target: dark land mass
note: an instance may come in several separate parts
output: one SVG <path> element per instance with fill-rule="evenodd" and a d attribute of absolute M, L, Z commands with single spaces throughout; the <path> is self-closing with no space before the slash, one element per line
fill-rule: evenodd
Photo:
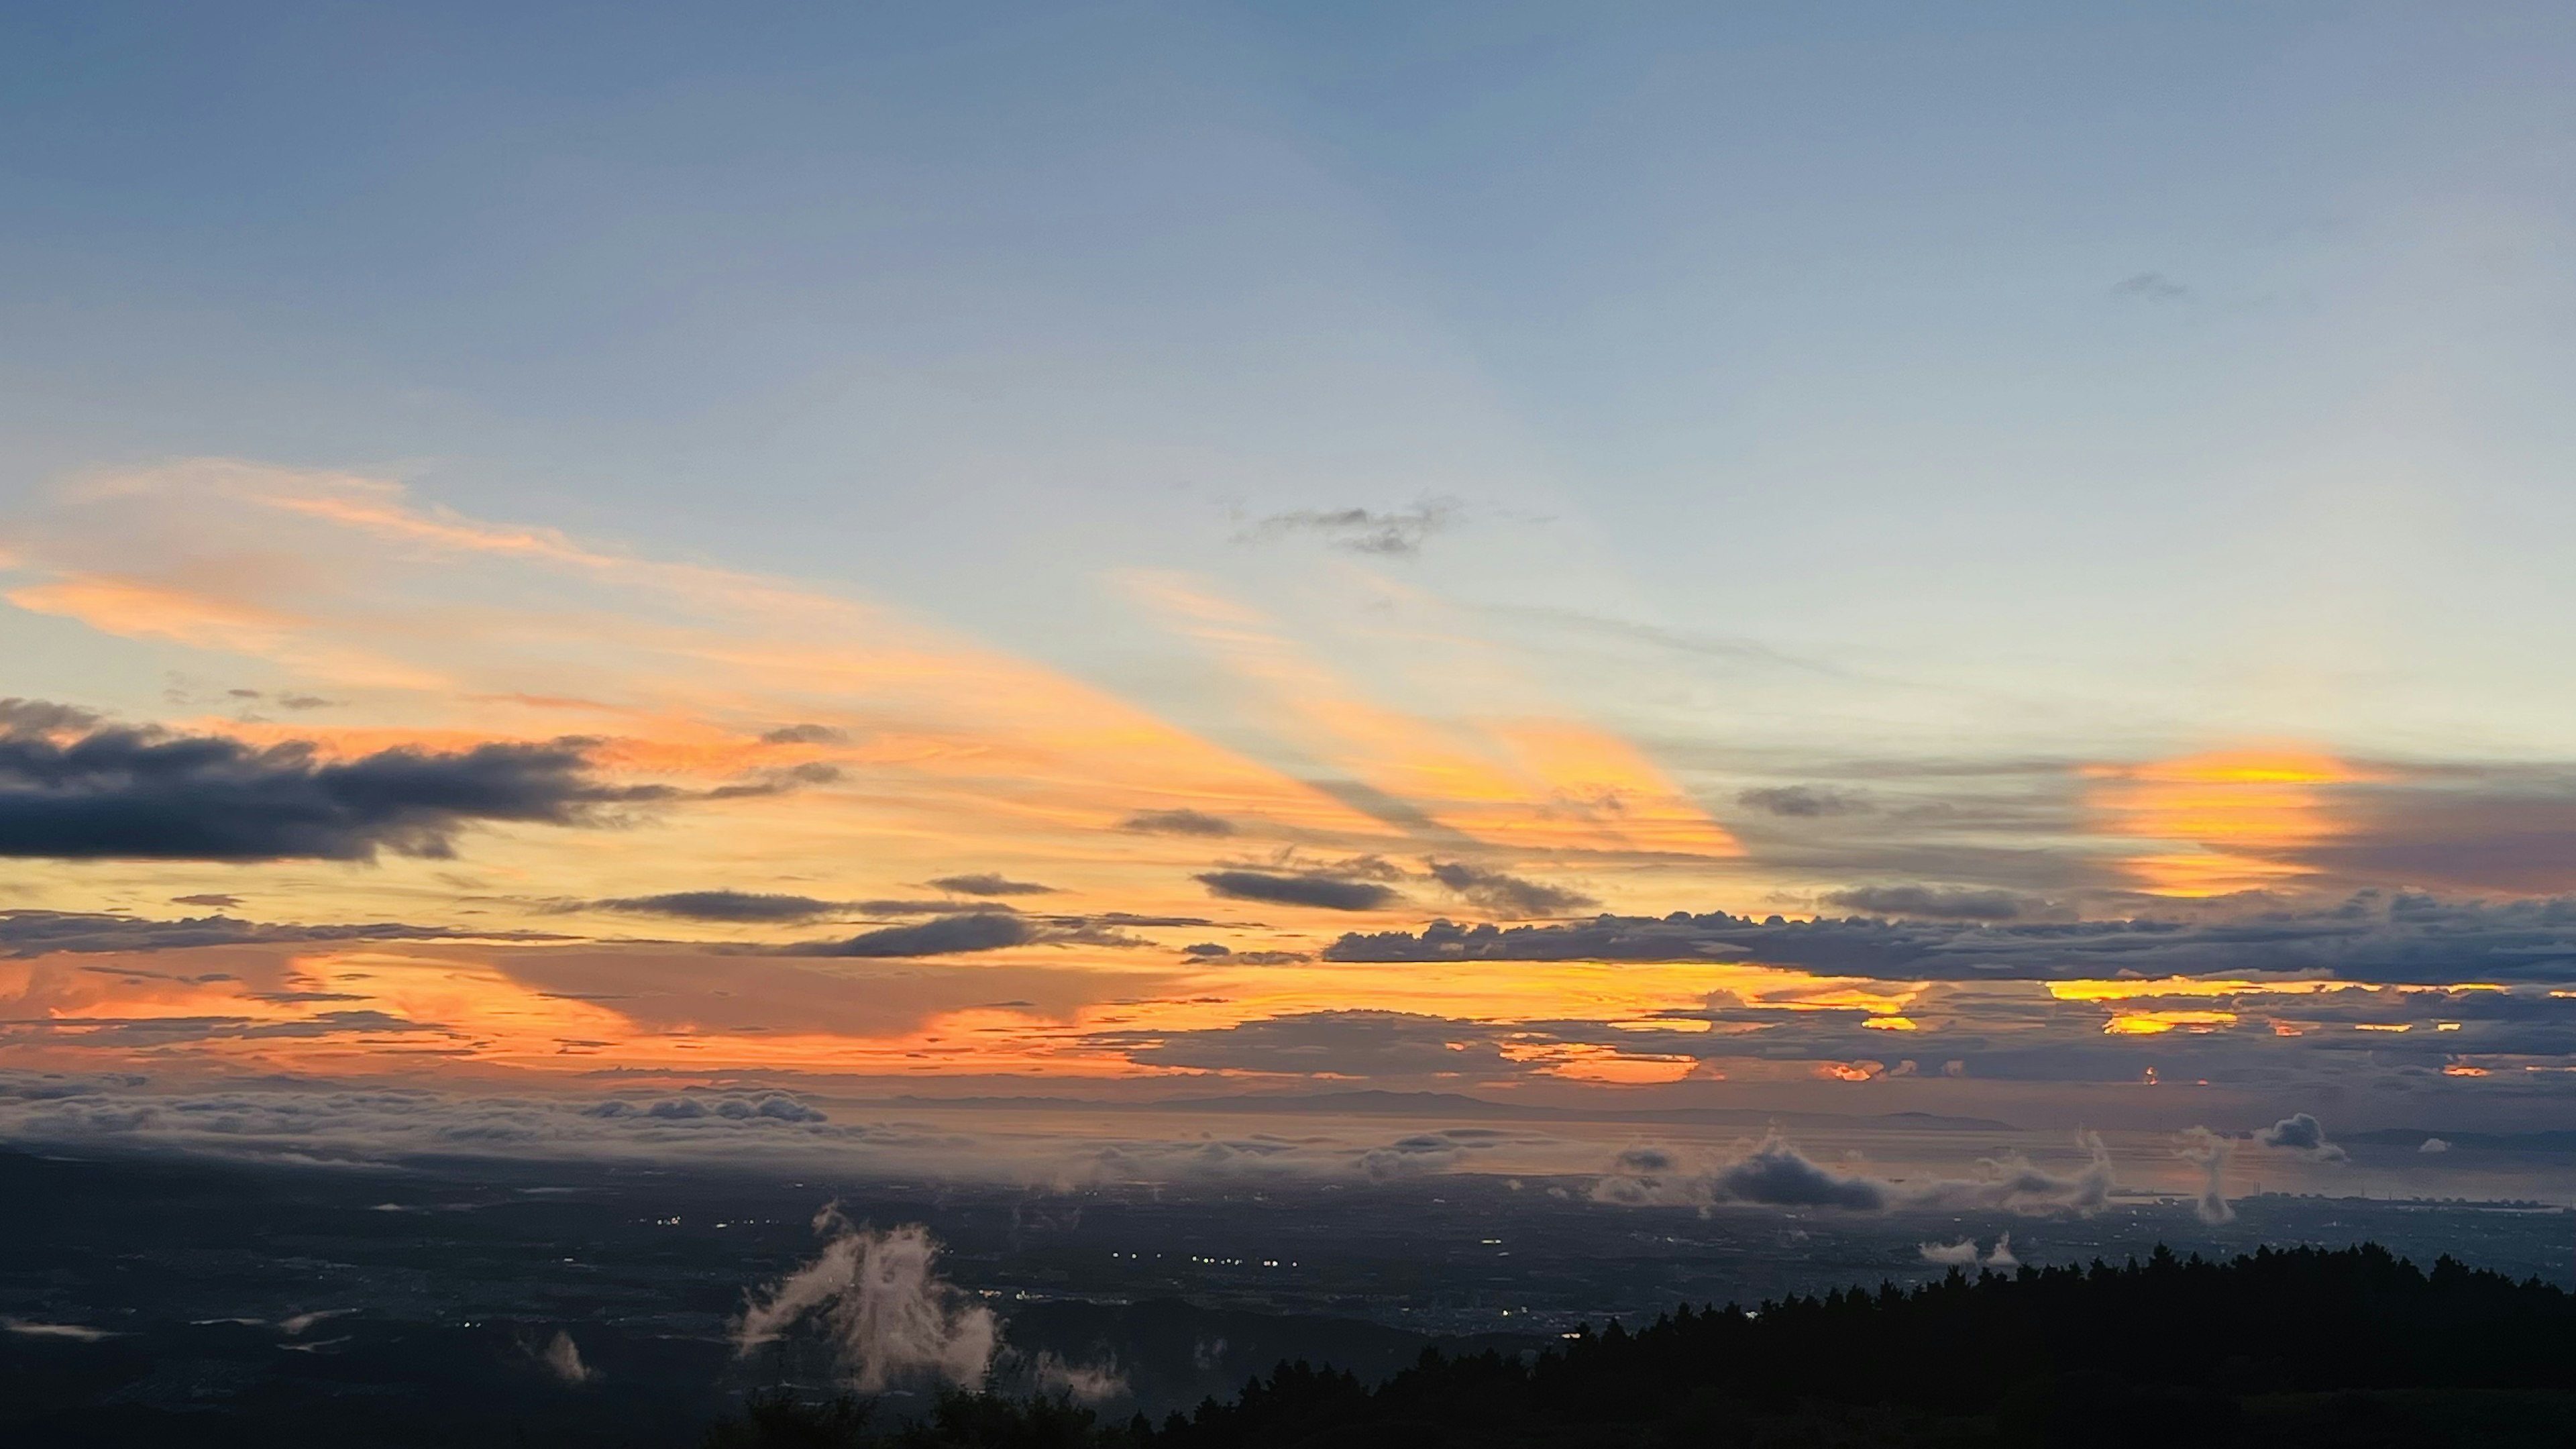
<path fill-rule="evenodd" d="M 1165 1444 L 1796 1444 L 2079 1442 L 2008 1437 L 2093 1394 L 2107 1433 L 2205 1410 L 2224 1433 L 2269 1433 L 2329 1412 L 2412 1438 L 2309 1440 L 2342 1443 L 2576 1443 L 2558 1414 L 2571 1353 L 2563 1295 L 2521 1281 L 2570 1279 L 2569 1215 L 2552 1207 L 2255 1196 L 2237 1200 L 2235 1222 L 2204 1225 L 2181 1202 L 2125 1202 L 2089 1219 L 1627 1207 L 1589 1201 L 1589 1181 L 1446 1174 L 1388 1182 L 1278 1180 L 1053 1189 L 589 1163 L 449 1159 L 321 1166 L 183 1156 L 0 1155 L 0 1444 L 15 1446 L 586 1445 L 687 1449 L 758 1401 L 779 1443 L 846 1444 L 857 1434 L 948 1434 L 920 1443 L 1119 1445 L 1140 1412 Z M 804 1338 L 740 1357 L 728 1329 L 751 1293 L 815 1255 L 814 1210 L 833 1200 L 853 1222 L 923 1223 L 944 1247 L 940 1271 L 999 1315 L 1006 1352 L 995 1398 L 943 1401 L 928 1385 L 878 1398 L 860 1429 L 815 1420 L 841 1376 L 827 1344 Z M 2022 1260 L 2062 1266 L 2149 1259 L 2159 1241 L 2221 1261 L 2268 1244 L 2379 1241 L 2422 1264 L 2448 1252 L 2504 1270 L 2511 1282 L 2382 1266 L 2366 1292 L 2330 1274 L 2265 1278 L 2258 1292 L 2180 1265 L 2124 1276 L 1947 1283 L 1919 1246 L 2009 1230 Z M 1597 1383 L 1626 1384 L 1577 1414 L 1552 1385 L 1630 1340 L 1674 1344 Z M 1113 1384 L 1090 1407 L 1027 1408 L 1046 1354 Z M 1741 1321 L 1704 1310 L 1645 1327 L 1679 1301 L 1781 1305 Z M 1257 1376 L 1268 1388 L 1176 1431 L 1168 1415 L 1235 1400 Z M 1852 1282 L 1873 1285 L 1865 1299 L 1807 1300 Z M 578 1347 L 578 1374 L 552 1353 L 558 1335 Z M 1930 1306 L 1887 1307 L 1883 1281 Z"/>
<path fill-rule="evenodd" d="M 909 1095 L 889 1099 L 889 1105 L 1008 1110 L 1051 1109 L 1263 1115 L 1389 1116 L 1460 1121 L 1591 1122 L 1658 1123 L 1749 1127 L 1882 1127 L 1912 1130 L 2012 1132 L 2014 1125 L 1993 1119 L 1914 1112 L 1868 1115 L 1713 1108 L 1566 1107 L 1493 1101 L 1458 1093 L 1369 1089 L 1322 1093 L 1251 1093 L 1213 1097 L 1189 1097 L 1130 1102 L 1035 1096 L 942 1098 Z"/>
<path fill-rule="evenodd" d="M 2264 1250 L 2221 1263 L 2156 1251 L 2147 1261 L 1950 1277 L 1913 1288 L 1854 1289 L 1743 1308 L 1680 1308 L 1632 1334 L 1617 1324 L 1538 1353 L 1454 1356 L 1428 1349 L 1418 1363 L 1373 1388 L 1356 1374 L 1295 1362 L 1189 1414 L 1108 1424 L 1067 1402 L 950 1395 L 924 1420 L 871 1436 L 865 1405 L 758 1401 L 710 1435 L 712 1449 L 839 1443 L 909 1449 L 1438 1449 L 1453 1445 L 1521 1449 L 1843 1446 L 2030 1446 L 2035 1449 L 2126 1449 L 2130 1446 L 2560 1446 L 2576 1441 L 2576 1299 L 2555 1286 L 2471 1269 L 2444 1257 L 2427 1272 L 2371 1244 L 2344 1250 Z"/>

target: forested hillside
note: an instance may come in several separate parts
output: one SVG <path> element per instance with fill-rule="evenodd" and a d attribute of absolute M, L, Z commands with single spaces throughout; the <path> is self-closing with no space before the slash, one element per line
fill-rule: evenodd
<path fill-rule="evenodd" d="M 2539 1281 L 2517 1282 L 2443 1258 L 2428 1272 L 2369 1245 L 2338 1251 L 2266 1251 L 2220 1263 L 2157 1252 L 2149 1261 L 1962 1275 L 1910 1289 L 1856 1290 L 1742 1308 L 1682 1306 L 1633 1332 L 1616 1325 L 1531 1357 L 1431 1355 L 1374 1389 L 1331 1366 L 1292 1364 L 1186 1416 L 1105 1424 L 1070 1404 L 952 1397 L 925 1423 L 871 1427 L 864 1405 L 761 1404 L 710 1434 L 710 1449 L 797 1445 L 990 1446 L 994 1449 L 1424 1449 L 1440 1445 L 1555 1446 L 2274 1445 L 2564 1445 L 2576 1437 L 2576 1297 Z"/>

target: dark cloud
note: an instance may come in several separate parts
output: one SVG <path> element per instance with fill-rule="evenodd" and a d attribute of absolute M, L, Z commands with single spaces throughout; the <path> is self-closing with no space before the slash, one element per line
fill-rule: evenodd
<path fill-rule="evenodd" d="M 1284 874 L 1254 870 L 1232 869 L 1201 873 L 1193 877 L 1217 895 L 1237 899 L 1347 911 L 1378 910 L 1397 903 L 1402 898 L 1393 889 L 1375 882 L 1325 874 Z"/>
<path fill-rule="evenodd" d="M 809 762 L 786 768 L 760 772 L 750 780 L 707 790 L 695 798 L 714 800 L 767 797 L 788 794 L 806 787 L 832 784 L 842 778 L 842 772 L 837 766 L 820 762 Z"/>
<path fill-rule="evenodd" d="M 2298 1152 L 2316 1161 L 2342 1161 L 2348 1159 L 2345 1150 L 2327 1140 L 2319 1120 L 2309 1113 L 2299 1112 L 2256 1131 L 2253 1135 L 2257 1142 Z"/>
<path fill-rule="evenodd" d="M 2113 285 L 2112 292 L 2117 295 L 2153 303 L 2181 301 L 2190 295 L 2190 289 L 2158 271 L 2144 271 L 2130 276 Z"/>
<path fill-rule="evenodd" d="M 1455 499 L 1426 499 L 1405 510 L 1379 511 L 1362 508 L 1293 511 L 1265 517 L 1246 531 L 1244 538 L 1271 537 L 1302 532 L 1319 536 L 1335 548 L 1383 556 L 1409 556 L 1418 553 L 1427 539 L 1451 525 L 1460 510 Z"/>
<path fill-rule="evenodd" d="M 2449 888 L 2481 893 L 2546 893 L 2563 891 L 2576 876 L 2576 781 L 2565 769 L 2462 771 L 2466 779 L 2427 786 L 2416 782 L 2348 787 L 2350 821 L 2342 831 L 2285 853 L 2284 858 L 2333 878 L 2369 882 L 2402 881 L 2419 888 Z"/>
<path fill-rule="evenodd" d="M 1633 1148 L 1621 1153 L 1593 1189 L 1594 1200 L 1633 1206 L 1734 1204 L 1791 1207 L 1829 1207 L 1853 1212 L 2003 1210 L 2034 1216 L 2092 1215 L 2107 1206 L 2114 1176 L 2108 1151 L 2097 1134 L 2079 1134 L 2077 1143 L 2088 1159 L 2083 1169 L 2071 1175 L 2051 1173 L 2016 1155 L 1982 1161 L 1980 1177 L 1899 1182 L 1820 1165 L 1775 1131 L 1734 1158 L 1701 1175 L 1682 1172 L 1678 1154 L 1659 1148 Z"/>
<path fill-rule="evenodd" d="M 557 940 L 562 937 L 524 931 L 490 932 L 390 923 L 327 925 L 249 923 L 220 915 L 176 920 L 151 920 L 108 914 L 19 909 L 0 911 L 0 950 L 20 959 L 54 953 L 148 952 L 198 947 L 384 940 L 495 939 L 530 941 Z"/>
<path fill-rule="evenodd" d="M 941 915 L 979 913 L 1013 914 L 1017 909 L 1003 902 L 985 900 L 923 899 L 869 899 L 849 903 L 851 908 L 863 915 L 880 916 Z"/>
<path fill-rule="evenodd" d="M 596 908 L 631 913 L 657 914 L 695 920 L 738 923 L 788 922 L 810 919 L 844 909 L 844 904 L 791 894 L 753 893 L 719 889 L 667 893 L 643 897 L 605 899 L 590 903 Z"/>
<path fill-rule="evenodd" d="M 323 762 L 306 741 L 259 748 L 228 738 L 96 725 L 81 710 L 9 700 L 0 741 L 0 855 L 80 859 L 366 860 L 383 851 L 446 858 L 456 835 L 477 822 L 521 822 L 571 826 L 599 823 L 608 805 L 671 798 L 665 787 L 606 787 L 590 779 L 582 739 L 539 744 L 496 743 L 442 755 L 402 747 L 339 762 Z"/>
<path fill-rule="evenodd" d="M 1978 921 L 2007 921 L 2019 917 L 2026 907 L 2021 898 L 2002 890 L 1936 888 L 1909 884 L 1853 887 L 1825 895 L 1825 902 L 1847 909 L 1901 918 Z"/>
<path fill-rule="evenodd" d="M 833 727 L 811 723 L 800 723 L 770 730 L 759 736 L 764 743 L 783 745 L 798 744 L 836 745 L 846 743 L 849 738 L 845 731 Z"/>
<path fill-rule="evenodd" d="M 828 1120 L 828 1114 L 787 1093 L 773 1092 L 756 1095 L 692 1095 L 643 1103 L 627 1099 L 612 1099 L 583 1110 L 585 1116 L 597 1118 L 638 1117 L 662 1121 L 744 1120 L 763 1119 L 799 1123 L 820 1123 Z"/>
<path fill-rule="evenodd" d="M 344 702 L 311 695 L 290 695 L 278 697 L 274 702 L 281 707 L 293 711 L 306 711 L 337 707 Z"/>
<path fill-rule="evenodd" d="M 812 943 L 794 948 L 796 954 L 872 958 L 896 958 L 984 951 L 1029 944 L 1041 939 L 1041 929 L 1013 913 L 977 912 L 949 915 L 914 925 L 889 927 L 864 933 L 839 943 Z"/>
<path fill-rule="evenodd" d="M 1517 918 L 1559 915 L 1598 904 L 1595 899 L 1573 890 L 1550 885 L 1461 862 L 1426 862 L 1429 874 L 1435 881 L 1476 905 L 1499 915 Z"/>
<path fill-rule="evenodd" d="M 1736 797 L 1739 804 L 1777 816 L 1796 818 L 1810 818 L 1868 812 L 1873 807 L 1862 797 L 1824 787 L 1800 785 L 1745 790 Z"/>
<path fill-rule="evenodd" d="M 1409 1013 L 1352 1010 L 1303 1013 L 1252 1020 L 1225 1027 L 1154 1035 L 1106 1033 L 1094 1040 L 1126 1048 L 1132 1060 L 1152 1065 L 1357 1078 L 1452 1077 L 1464 1074 L 1481 1079 L 1526 1074 L 1531 1068 L 1503 1056 L 1496 1026 Z"/>
<path fill-rule="evenodd" d="M 1858 1211 L 1881 1211 L 1890 1204 L 1890 1186 L 1876 1179 L 1837 1173 L 1813 1162 L 1788 1142 L 1772 1136 L 1742 1158 L 1719 1169 L 1711 1178 L 1712 1195 L 1719 1201 L 1778 1206 L 1822 1206 Z"/>
<path fill-rule="evenodd" d="M 294 1020 L 278 1021 L 239 1016 L 74 1017 L 64 1016 L 0 1021 L 0 1044 L 68 1036 L 84 1047 L 120 1046 L 146 1049 L 220 1040 L 319 1039 L 340 1036 L 378 1036 L 453 1037 L 459 1035 L 448 1027 L 369 1009 L 327 1011 Z"/>
<path fill-rule="evenodd" d="M 220 910 L 234 908 L 241 904 L 241 898 L 233 895 L 216 893 L 207 893 L 170 898 L 170 904 L 191 905 Z"/>
<path fill-rule="evenodd" d="M 1226 837 L 1236 833 L 1231 821 L 1192 809 L 1169 809 L 1137 812 L 1124 821 L 1120 828 L 1131 832 L 1168 834 L 1204 837 Z"/>
<path fill-rule="evenodd" d="M 102 717 L 94 712 L 74 706 L 47 701 L 11 697 L 0 699 L 0 734 L 12 735 L 25 734 L 45 735 L 86 731 L 99 724 Z"/>
<path fill-rule="evenodd" d="M 1056 888 L 1038 883 L 1009 880 L 995 871 L 934 878 L 927 883 L 938 889 L 980 897 L 1019 896 L 1058 893 Z"/>
<path fill-rule="evenodd" d="M 2066 922 L 1891 921 L 1873 918 L 1803 921 L 1677 912 L 1661 918 L 1609 916 L 1555 925 L 1504 927 L 1435 921 L 1418 932 L 1349 933 L 1323 953 L 1340 961 L 1490 960 L 1744 960 L 1833 974 L 1903 979 L 1980 980 L 2268 973 L 2326 975 L 2359 982 L 2442 984 L 2464 981 L 2550 982 L 2576 979 L 2576 897 L 2467 902 L 2365 890 L 2334 907 Z"/>
<path fill-rule="evenodd" d="M 1490 1150 L 1499 1145 L 1496 1133 L 1477 1129 L 1453 1129 L 1408 1136 L 1358 1155 L 1353 1164 L 1361 1174 L 1373 1181 L 1392 1181 L 1451 1169 L 1473 1152 Z"/>

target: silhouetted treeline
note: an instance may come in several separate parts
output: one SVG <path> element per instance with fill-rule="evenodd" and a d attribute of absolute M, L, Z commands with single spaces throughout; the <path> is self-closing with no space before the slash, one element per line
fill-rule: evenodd
<path fill-rule="evenodd" d="M 2443 1258 L 2428 1272 L 2368 1245 L 2338 1252 L 2295 1248 L 2212 1263 L 2159 1250 L 2148 1262 L 1950 1276 L 1912 1289 L 1851 1290 L 1742 1308 L 1681 1308 L 1632 1333 L 1616 1325 L 1537 1355 L 1447 1358 L 1435 1353 L 1374 1389 L 1335 1369 L 1286 1363 L 1228 1403 L 1206 1402 L 1192 1415 L 1104 1424 L 1074 1405 L 952 1396 L 927 1420 L 874 1433 L 846 1417 L 828 1438 L 783 1437 L 816 1411 L 771 1403 L 775 1435 L 743 1420 L 722 1428 L 711 1449 L 865 1445 L 918 1449 L 1437 1449 L 1441 1446 L 1708 1446 L 1713 1449 L 1801 1446 L 2562 1445 L 2576 1443 L 2576 1297 L 2537 1280 L 2518 1282 Z"/>

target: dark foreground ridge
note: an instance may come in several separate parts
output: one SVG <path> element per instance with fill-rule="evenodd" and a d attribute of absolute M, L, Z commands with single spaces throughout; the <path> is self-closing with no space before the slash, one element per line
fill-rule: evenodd
<path fill-rule="evenodd" d="M 2371 1244 L 2343 1250 L 2267 1250 L 2219 1263 L 2157 1251 L 2149 1261 L 1949 1277 L 1914 1289 L 1852 1290 L 1740 1309 L 1680 1309 L 1631 1334 L 1617 1325 L 1537 1355 L 1445 1357 L 1433 1352 L 1375 1389 L 1335 1369 L 1291 1363 L 1190 1415 L 1106 1425 L 1070 1403 L 953 1395 L 917 1424 L 873 1425 L 866 1405 L 759 1401 L 709 1434 L 708 1449 L 856 1449 L 1438 1449 L 1442 1446 L 1709 1446 L 1714 1449 L 1808 1446 L 2534 1446 L 2576 1444 L 2576 1297 L 2535 1279 L 2519 1282 L 2443 1258 L 2427 1273 Z"/>

